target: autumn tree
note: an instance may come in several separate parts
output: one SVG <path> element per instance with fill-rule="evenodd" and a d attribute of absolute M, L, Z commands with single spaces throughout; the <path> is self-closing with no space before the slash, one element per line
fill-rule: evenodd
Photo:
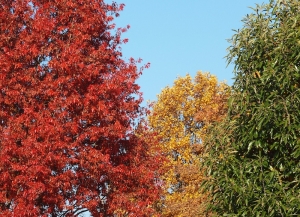
<path fill-rule="evenodd" d="M 108 4 L 101 0 L 60 1 L 56 0 L 2 0 L 0 4 L 0 180 L 0 216 L 76 216 L 89 210 L 93 216 L 148 216 L 152 213 L 151 204 L 157 197 L 159 185 L 155 184 L 156 170 L 159 162 L 148 154 L 149 143 L 134 135 L 133 125 L 143 112 L 140 105 L 142 99 L 139 87 L 135 82 L 141 72 L 137 67 L 135 59 L 123 60 L 120 47 L 125 40 L 121 40 L 121 35 L 127 28 L 115 29 L 112 21 L 123 8 L 123 4 Z"/>
<path fill-rule="evenodd" d="M 300 75 L 299 71 L 300 63 L 299 59 L 300 47 L 300 2 L 296 0 L 290 0 L 276 1 L 272 0 L 268 3 L 256 7 L 253 12 L 243 19 L 244 25 L 231 39 L 232 45 L 229 49 L 228 61 L 235 63 L 235 81 L 233 85 L 233 94 L 229 101 L 229 113 L 226 121 L 212 129 L 208 145 L 208 156 L 204 161 L 208 167 L 207 174 L 210 178 L 205 187 L 212 193 L 211 209 L 221 216 L 266 216 L 270 217 L 289 216 L 300 216 L 300 121 Z"/>
<path fill-rule="evenodd" d="M 228 86 L 223 83 L 218 83 L 217 78 L 209 73 L 198 72 L 194 80 L 190 75 L 176 79 L 172 87 L 166 87 L 158 96 L 158 100 L 154 103 L 149 120 L 150 125 L 153 131 L 157 133 L 157 138 L 160 140 L 159 145 L 163 153 L 167 156 L 168 160 L 163 166 L 166 171 L 161 178 L 164 182 L 165 187 L 163 198 L 161 201 L 161 206 L 162 216 L 180 216 L 184 217 L 205 215 L 204 208 L 207 195 L 200 192 L 200 187 L 203 177 L 202 171 L 200 171 L 200 159 L 199 155 L 202 151 L 206 134 L 206 128 L 212 122 L 217 121 L 223 117 L 227 110 L 226 101 L 230 92 Z"/>

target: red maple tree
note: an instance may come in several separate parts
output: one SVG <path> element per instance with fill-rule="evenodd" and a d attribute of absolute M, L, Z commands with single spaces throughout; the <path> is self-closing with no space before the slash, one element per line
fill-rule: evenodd
<path fill-rule="evenodd" d="M 136 60 L 123 61 L 120 49 L 122 43 L 121 34 L 128 28 L 116 30 L 112 21 L 123 8 L 123 4 L 108 4 L 101 0 L 1 0 L 0 9 L 0 216 L 77 216 L 81 213 L 88 211 L 94 216 L 149 216 L 152 211 L 151 203 L 158 198 L 159 186 L 154 183 L 160 158 L 148 154 L 150 139 L 144 140 L 140 137 L 134 135 L 133 124 L 143 113 L 140 106 L 141 98 L 139 87 L 135 82 L 142 70 L 138 70 Z"/>

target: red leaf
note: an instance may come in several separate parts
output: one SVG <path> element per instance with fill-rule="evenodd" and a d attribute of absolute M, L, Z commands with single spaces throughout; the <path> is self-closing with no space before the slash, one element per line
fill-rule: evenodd
<path fill-rule="evenodd" d="M 133 134 L 132 125 L 139 117 L 143 117 L 143 110 L 139 108 L 141 100 L 133 100 L 132 95 L 141 96 L 135 81 L 140 76 L 136 65 L 137 61 L 131 58 L 128 63 L 121 59 L 122 54 L 118 48 L 122 43 L 127 43 L 128 39 L 121 40 L 121 34 L 131 27 L 121 28 L 115 33 L 110 30 L 116 26 L 110 23 L 123 8 L 124 4 L 107 4 L 102 1 L 90 0 L 67 1 L 27 1 L 2 1 L 0 11 L 1 25 L 7 29 L 0 32 L 0 44 L 4 52 L 0 52 L 0 91 L 1 97 L 0 134 L 0 216 L 56 216 L 65 212 L 70 216 L 76 216 L 75 210 L 87 209 L 95 216 L 115 216 L 114 210 L 122 210 L 127 212 L 128 216 L 150 216 L 155 212 L 149 204 L 159 198 L 159 188 L 155 183 L 152 174 L 157 173 L 160 160 L 147 154 L 152 143 L 144 128 L 140 134 L 146 134 L 140 138 Z"/>

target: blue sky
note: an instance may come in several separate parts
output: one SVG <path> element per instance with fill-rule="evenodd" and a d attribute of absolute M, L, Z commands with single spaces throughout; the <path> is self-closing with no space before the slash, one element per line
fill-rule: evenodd
<path fill-rule="evenodd" d="M 204 71 L 208 71 L 217 76 L 221 80 L 226 80 L 231 85 L 233 81 L 233 65 L 229 65 L 226 69 L 226 61 L 223 57 L 227 54 L 226 49 L 230 45 L 227 41 L 234 33 L 231 29 L 238 29 L 242 27 L 242 18 L 253 11 L 248 6 L 255 7 L 255 3 L 260 4 L 269 1 L 255 0 L 147 0 L 122 0 L 124 1 L 115 0 L 119 3 L 123 3 L 126 5 L 124 10 L 115 21 L 117 27 L 125 27 L 130 24 L 131 28 L 127 32 L 123 34 L 123 38 L 128 38 L 129 42 L 122 46 L 123 57 L 126 59 L 132 57 L 136 59 L 142 58 L 144 63 L 151 62 L 151 67 L 145 70 L 138 82 L 144 95 L 144 100 L 156 100 L 156 96 L 167 85 L 171 86 L 174 80 L 179 76 L 184 76 L 188 73 L 193 76 L 200 70 Z M 84 216 L 90 216 L 87 212 Z M 108 0 L 105 2 L 112 2 Z"/>
<path fill-rule="evenodd" d="M 227 54 L 226 49 L 229 45 L 227 41 L 234 33 L 231 29 L 237 29 L 242 27 L 242 18 L 253 11 L 248 6 L 255 7 L 256 3 L 260 4 L 268 1 L 256 0 L 159 0 L 154 0 L 150 1 L 140 0 L 124 0 L 117 3 L 123 2 L 126 6 L 115 21 L 118 27 L 125 27 L 128 23 L 131 27 L 127 32 L 123 34 L 123 38 L 128 38 L 129 42 L 122 46 L 123 58 L 142 58 L 144 63 L 151 62 L 151 67 L 145 70 L 138 82 L 144 95 L 145 100 L 155 100 L 157 95 L 166 85 L 172 85 L 173 81 L 179 76 L 183 76 L 188 73 L 194 76 L 198 70 L 208 71 L 217 76 L 221 80 L 226 80 L 231 85 L 233 81 L 233 65 L 229 65 L 226 69 L 226 61 L 223 57 Z"/>

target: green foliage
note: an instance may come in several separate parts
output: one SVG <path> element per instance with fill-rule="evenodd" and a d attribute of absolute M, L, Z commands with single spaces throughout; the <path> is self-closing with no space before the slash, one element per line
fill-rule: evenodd
<path fill-rule="evenodd" d="M 204 187 L 211 192 L 213 198 L 210 208 L 220 215 L 231 216 L 300 216 L 300 88 L 300 2 L 296 0 L 276 1 L 272 0 L 267 4 L 257 6 L 252 14 L 247 15 L 243 20 L 244 25 L 230 40 L 232 44 L 229 48 L 228 63 L 235 63 L 235 79 L 232 96 L 229 101 L 229 111 L 227 120 L 211 129 L 211 134 L 207 141 L 208 156 L 205 157 L 205 164 L 209 178 Z"/>

